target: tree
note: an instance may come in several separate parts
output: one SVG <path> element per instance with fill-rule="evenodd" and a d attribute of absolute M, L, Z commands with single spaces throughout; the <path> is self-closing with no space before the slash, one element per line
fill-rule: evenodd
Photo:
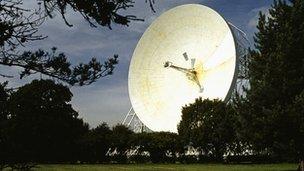
<path fill-rule="evenodd" d="M 118 63 L 117 55 L 109 59 L 102 64 L 94 58 L 87 64 L 82 64 L 72 67 L 68 60 L 67 56 L 63 53 L 55 54 L 56 49 L 54 47 L 50 53 L 42 50 L 32 51 L 27 51 L 23 53 L 19 53 L 19 46 L 25 47 L 27 42 L 41 40 L 43 40 L 46 36 L 37 34 L 40 25 L 48 18 L 52 18 L 57 13 L 61 14 L 62 18 L 69 27 L 73 26 L 67 20 L 65 16 L 69 8 L 80 13 L 83 17 L 92 27 L 96 27 L 97 25 L 106 26 L 111 29 L 111 24 L 114 23 L 127 26 L 130 21 L 135 20 L 140 20 L 136 16 L 119 14 L 123 11 L 133 6 L 134 0 L 122 0 L 118 1 L 114 0 L 44 0 L 37 0 L 37 8 L 33 7 L 32 9 L 27 9 L 22 6 L 24 0 L 0 0 L 0 65 L 21 67 L 23 70 L 20 75 L 20 78 L 38 72 L 58 79 L 73 85 L 83 85 L 90 84 L 99 78 L 112 74 L 114 67 Z M 7 77 L 14 77 L 1 72 L 0 76 Z M 154 0 L 149 0 L 152 11 Z"/>
<path fill-rule="evenodd" d="M 121 163 L 127 161 L 127 153 L 131 148 L 131 143 L 134 132 L 132 131 L 127 127 L 119 124 L 119 125 L 114 126 L 112 130 L 110 150 L 114 155 L 116 161 Z"/>
<path fill-rule="evenodd" d="M 6 88 L 6 84 L 8 83 L 3 83 L 5 84 L 0 84 L 0 170 L 4 169 L 7 165 L 7 161 L 5 157 L 7 156 L 7 146 L 8 144 L 6 134 L 4 131 L 4 129 L 6 126 L 9 114 L 7 106 L 8 104 L 9 94 L 7 89 Z"/>
<path fill-rule="evenodd" d="M 8 106 L 9 92 L 9 90 L 5 87 L 7 86 L 7 82 L 0 84 L 0 122 L 5 121 L 8 119 L 8 114 L 9 114 L 7 106 Z"/>
<path fill-rule="evenodd" d="M 112 132 L 106 123 L 102 123 L 95 128 L 89 131 L 80 141 L 80 145 L 82 149 L 82 154 L 81 152 L 82 159 L 80 160 L 86 162 L 95 163 L 105 162 L 108 160 L 107 157 L 107 153 L 110 147 L 111 143 L 111 138 Z"/>
<path fill-rule="evenodd" d="M 236 134 L 235 125 L 237 120 L 235 112 L 231 105 L 219 100 L 203 100 L 200 98 L 196 99 L 195 103 L 187 105 L 182 109 L 182 119 L 178 126 L 178 132 L 185 146 L 190 145 L 202 151 L 202 154 L 213 157 L 220 162 L 222 160 L 223 156 L 233 145 L 236 139 Z"/>
<path fill-rule="evenodd" d="M 244 140 L 246 140 L 252 145 L 254 152 L 261 154 L 266 154 L 274 156 L 281 160 L 295 160 L 295 154 L 299 152 L 297 148 L 292 144 L 304 144 L 303 139 L 298 139 L 299 134 L 294 134 L 298 130 L 294 130 L 293 121 L 301 118 L 300 115 L 294 115 L 290 113 L 289 107 L 296 103 L 295 98 L 300 95 L 303 90 L 304 84 L 304 79 L 303 75 L 304 71 L 304 62 L 303 58 L 304 50 L 304 22 L 303 18 L 304 12 L 304 2 L 301 0 L 293 0 L 288 3 L 284 1 L 275 1 L 271 9 L 269 10 L 270 16 L 268 17 L 261 13 L 260 14 L 259 22 L 257 27 L 258 31 L 254 37 L 256 49 L 250 51 L 249 66 L 249 76 L 250 88 L 246 90 L 246 97 L 241 99 L 238 105 L 241 125 L 240 132 Z M 297 143 L 291 141 L 298 141 Z"/>
<path fill-rule="evenodd" d="M 10 144 L 8 158 L 11 164 L 35 162 L 58 162 L 69 161 L 73 162 L 78 160 L 79 152 L 79 146 L 77 145 L 77 141 L 88 132 L 88 125 L 78 118 L 78 114 L 69 103 L 72 97 L 72 94 L 68 88 L 60 84 L 56 84 L 50 80 L 34 80 L 33 82 L 22 87 L 17 91 L 12 93 L 9 102 L 10 118 L 6 128 L 4 130 L 8 136 L 8 140 Z"/>
<path fill-rule="evenodd" d="M 135 141 L 134 146 L 138 147 L 138 151 L 140 155 L 143 152 L 149 152 L 150 158 L 153 163 L 168 162 L 175 162 L 177 153 L 179 148 L 178 135 L 174 133 L 166 132 L 153 132 L 151 133 L 140 133 L 135 135 Z"/>
<path fill-rule="evenodd" d="M 152 140 L 151 142 L 146 148 L 150 155 L 151 160 L 153 163 L 162 162 L 175 162 L 176 156 L 176 154 L 178 150 L 179 145 L 178 141 L 178 137 L 177 134 L 168 132 L 157 132 L 153 133 L 150 133 Z"/>
<path fill-rule="evenodd" d="M 295 97 L 293 103 L 288 106 L 286 114 L 288 115 L 287 118 L 290 122 L 290 127 L 292 131 L 293 132 L 289 132 L 293 135 L 288 136 L 292 139 L 289 140 L 289 147 L 290 145 L 295 153 L 296 157 L 296 158 L 300 160 L 300 166 L 302 170 L 300 171 L 304 171 L 304 89 L 299 95 Z"/>

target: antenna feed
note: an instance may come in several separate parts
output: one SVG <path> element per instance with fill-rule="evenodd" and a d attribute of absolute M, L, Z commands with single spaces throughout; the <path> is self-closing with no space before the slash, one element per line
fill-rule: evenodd
<path fill-rule="evenodd" d="M 167 61 L 167 62 L 164 63 L 164 67 L 166 68 L 172 66 L 172 62 Z"/>

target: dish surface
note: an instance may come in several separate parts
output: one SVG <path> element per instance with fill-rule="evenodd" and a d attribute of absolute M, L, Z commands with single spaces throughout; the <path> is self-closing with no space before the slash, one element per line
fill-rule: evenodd
<path fill-rule="evenodd" d="M 206 6 L 195 4 L 189 4 L 176 7 L 164 13 L 153 22 L 145 32 L 138 43 L 133 55 L 130 65 L 128 82 L 129 86 L 129 94 L 132 106 L 139 119 L 152 131 L 164 131 L 177 132 L 177 126 L 181 119 L 181 111 L 183 106 L 194 102 L 196 98 L 211 99 L 217 99 L 226 100 L 230 93 L 235 81 L 235 77 L 237 65 L 236 54 L 236 48 L 233 35 L 227 23 L 218 13 Z"/>

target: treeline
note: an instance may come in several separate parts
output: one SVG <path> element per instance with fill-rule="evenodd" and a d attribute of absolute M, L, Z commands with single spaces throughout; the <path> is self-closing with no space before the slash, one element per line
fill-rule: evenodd
<path fill-rule="evenodd" d="M 0 163 L 1 168 L 9 167 L 17 169 L 29 168 L 38 163 L 151 163 L 202 163 L 211 162 L 240 163 L 244 162 L 259 163 L 280 162 L 284 161 L 295 162 L 297 158 L 296 154 L 278 156 L 278 154 L 254 149 L 255 144 L 249 141 L 240 128 L 241 124 L 236 109 L 231 105 L 218 100 L 207 100 L 197 99 L 195 103 L 185 106 L 182 111 L 182 120 L 178 126 L 178 134 L 166 132 L 134 133 L 127 127 L 123 125 L 117 125 L 111 128 L 104 122 L 95 128 L 90 129 L 87 123 L 78 117 L 78 113 L 69 104 L 72 94 L 68 88 L 51 80 L 34 80 L 33 82 L 22 87 L 15 91 L 5 90 L 5 85 L 1 85 L 0 91 L 1 95 L 0 105 L 1 109 L 0 132 Z M 293 146 L 288 146 L 289 149 L 296 150 Z M 251 133 L 256 134 L 259 130 Z"/>
<path fill-rule="evenodd" d="M 5 88 L 5 84 L 0 85 L 0 105 L 1 109 L 0 132 L 0 160 L 1 168 L 8 167 L 25 167 L 37 163 L 134 163 L 151 162 L 155 163 L 162 162 L 187 162 L 185 163 L 214 161 L 212 154 L 202 153 L 202 148 L 188 143 L 189 138 L 173 133 L 164 132 L 142 133 L 135 133 L 125 126 L 121 125 L 117 125 L 111 128 L 104 122 L 95 128 L 90 129 L 87 123 L 78 117 L 78 114 L 69 103 L 73 95 L 68 88 L 51 80 L 34 80 L 34 81 L 21 87 L 16 92 Z"/>
<path fill-rule="evenodd" d="M 0 131 L 0 163 L 1 169 L 8 167 L 19 169 L 23 169 L 33 166 L 37 163 L 142 163 L 147 162 L 160 163 L 158 162 L 167 163 L 181 162 L 186 163 L 214 161 L 211 154 L 202 154 L 200 148 L 194 149 L 192 145 L 192 153 L 187 140 L 182 140 L 182 136 L 174 133 L 163 132 L 143 133 L 135 133 L 125 126 L 121 125 L 117 125 L 111 128 L 104 122 L 95 128 L 90 129 L 87 123 L 78 117 L 78 114 L 69 103 L 73 95 L 68 88 L 51 80 L 34 80 L 34 81 L 21 87 L 16 91 L 12 91 L 6 88 L 5 84 L 0 85 L 0 106 L 1 110 Z"/>
<path fill-rule="evenodd" d="M 5 84 L 1 84 L 0 89 L 1 98 L 0 103 L 0 163 L 1 169 L 8 167 L 15 169 L 24 169 L 32 167 L 37 163 L 114 163 L 147 162 L 174 162 L 176 159 L 177 151 L 180 151 L 180 147 L 177 134 L 161 132 L 162 133 L 145 133 L 137 134 L 133 132 L 127 127 L 122 125 L 118 125 L 111 128 L 104 122 L 95 128 L 90 129 L 87 123 L 78 117 L 78 113 L 73 109 L 70 103 L 72 94 L 68 88 L 51 80 L 35 80 L 27 84 L 14 91 L 7 89 Z"/>

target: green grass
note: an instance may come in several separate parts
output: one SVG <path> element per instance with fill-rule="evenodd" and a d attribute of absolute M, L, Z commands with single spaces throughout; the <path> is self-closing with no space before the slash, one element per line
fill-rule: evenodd
<path fill-rule="evenodd" d="M 186 171 L 241 171 L 295 171 L 298 166 L 295 164 L 272 164 L 250 165 L 233 165 L 211 164 L 191 164 L 187 165 L 179 164 L 137 164 L 139 165 L 134 164 L 126 165 L 113 164 L 111 165 L 39 165 L 33 170 L 58 171 L 66 171 L 70 170 L 83 171 L 136 171 Z"/>

